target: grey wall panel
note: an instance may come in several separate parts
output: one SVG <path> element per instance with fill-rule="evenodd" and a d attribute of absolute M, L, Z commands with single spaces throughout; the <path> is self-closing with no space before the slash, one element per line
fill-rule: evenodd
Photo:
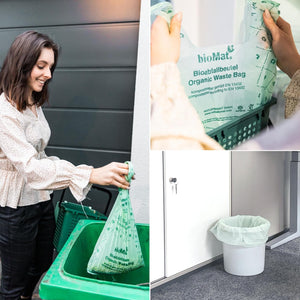
<path fill-rule="evenodd" d="M 37 31 L 47 34 L 61 46 L 61 53 L 58 62 L 58 67 L 119 67 L 136 66 L 137 55 L 138 23 L 124 23 L 122 24 L 88 25 L 84 25 L 60 27 L 35 28 Z M 0 30 L 0 38 L 1 42 L 0 53 L 0 61 L 1 65 L 12 42 L 18 34 L 28 30 L 28 28 L 16 29 Z"/>
<path fill-rule="evenodd" d="M 71 162 L 75 165 L 84 164 L 91 165 L 95 167 L 100 167 L 114 161 L 115 162 L 124 162 L 130 159 L 130 152 L 115 152 L 111 151 L 107 152 L 103 151 L 83 149 L 83 150 L 71 148 L 67 149 L 67 148 L 49 146 L 46 150 L 47 156 L 56 156 L 62 159 L 67 160 Z"/>
<path fill-rule="evenodd" d="M 108 69 L 73 69 L 64 70 L 59 69 L 54 72 L 53 81 L 49 84 L 50 95 L 49 106 L 52 107 L 87 108 L 109 109 L 128 110 L 133 110 L 135 82 L 136 69 L 118 69 L 114 70 Z"/>
<path fill-rule="evenodd" d="M 108 198 L 107 194 L 97 190 L 92 190 L 88 193 L 86 201 L 85 199 L 83 203 L 83 204 L 88 206 L 92 206 L 95 209 L 103 213 L 108 203 Z M 112 195 L 111 201 L 108 208 L 108 215 L 111 210 L 116 199 L 118 194 L 118 190 L 117 189 L 107 188 L 111 191 Z M 73 197 L 71 196 L 71 194 L 69 198 Z"/>
<path fill-rule="evenodd" d="M 130 151 L 131 147 L 132 121 L 132 112 L 106 112 L 90 110 L 72 110 L 46 109 L 45 112 L 46 117 L 51 127 L 52 133 L 49 145 L 88 148 Z"/>
<path fill-rule="evenodd" d="M 103 1 L 95 0 L 72 0 L 74 1 L 66 0 L 36 1 L 37 0 L 1 0 L 0 19 L 0 27 L 4 28 L 13 27 L 43 26 L 86 23 L 121 22 L 139 21 L 140 0 L 107 0 Z"/>
<path fill-rule="evenodd" d="M 86 206 L 90 206 L 94 209 L 102 213 L 104 213 L 106 206 L 108 203 L 108 198 L 107 194 L 100 191 L 95 190 L 91 190 L 88 194 L 86 199 L 81 203 Z M 118 190 L 114 189 L 108 188 L 111 192 L 112 194 L 112 198 L 110 204 L 109 203 L 108 214 L 110 212 L 118 194 Z M 63 201 L 73 202 L 74 203 L 78 203 L 76 200 L 72 195 L 69 190 L 70 189 L 67 189 L 63 199 Z M 62 191 L 60 190 L 58 191 L 54 191 L 54 199 L 53 197 L 54 206 L 60 199 Z"/>

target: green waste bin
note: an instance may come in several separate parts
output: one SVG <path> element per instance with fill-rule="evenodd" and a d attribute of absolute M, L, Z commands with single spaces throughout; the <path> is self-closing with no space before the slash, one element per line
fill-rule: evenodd
<path fill-rule="evenodd" d="M 87 264 L 92 253 L 98 238 L 105 224 L 105 221 L 85 220 L 80 220 L 66 243 L 53 263 L 40 284 L 40 298 L 47 300 L 65 300 L 63 299 L 81 300 L 116 299 L 145 300 L 149 299 L 149 224 L 137 224 L 137 229 L 140 242 L 145 263 L 145 267 L 123 274 L 113 275 L 92 275 L 87 272 Z"/>

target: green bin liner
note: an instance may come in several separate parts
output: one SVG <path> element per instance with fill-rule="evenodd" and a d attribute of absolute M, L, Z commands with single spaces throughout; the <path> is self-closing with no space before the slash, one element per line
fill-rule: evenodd
<path fill-rule="evenodd" d="M 210 230 L 215 236 L 218 240 L 224 243 L 231 245 L 249 247 L 253 247 L 258 246 L 263 244 L 267 241 L 268 237 L 268 231 L 270 227 L 270 222 L 264 218 L 258 216 L 240 215 L 229 217 L 220 219 Z"/>
<path fill-rule="evenodd" d="M 92 274 L 102 273 L 109 274 L 116 274 L 125 273 L 144 266 L 144 263 L 141 248 L 138 236 L 128 189 L 120 189 L 117 198 L 109 216 L 96 244 L 95 248 L 87 266 L 87 271 Z M 126 161 L 129 167 L 128 175 L 124 177 L 130 183 L 134 173 L 133 163 Z"/>
<path fill-rule="evenodd" d="M 111 299 L 149 300 L 149 224 L 136 224 L 139 238 L 144 259 L 145 266 L 136 270 L 127 273 L 115 275 L 100 274 L 96 275 L 88 274 L 87 269 L 88 261 L 92 253 L 98 238 L 105 224 L 105 221 L 85 220 L 80 220 L 63 248 L 47 272 L 40 285 L 40 298 L 47 300 L 62 300 L 66 299 L 79 300 L 113 300 Z"/>

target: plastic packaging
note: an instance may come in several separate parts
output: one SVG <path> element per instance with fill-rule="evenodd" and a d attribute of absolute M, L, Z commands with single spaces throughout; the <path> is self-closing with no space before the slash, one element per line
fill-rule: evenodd
<path fill-rule="evenodd" d="M 144 266 L 144 262 L 140 242 L 138 236 L 134 218 L 129 196 L 129 191 L 126 189 L 120 189 L 117 199 L 98 240 L 96 244 L 92 255 L 88 263 L 87 271 L 92 274 L 104 273 L 105 274 L 116 274 L 125 273 Z M 134 174 L 133 167 L 130 162 L 126 162 L 129 166 L 129 173 L 125 180 L 130 181 Z"/>
<path fill-rule="evenodd" d="M 253 110 L 270 100 L 276 77 L 276 59 L 271 47 L 270 37 L 262 19 L 262 15 L 265 9 L 269 9 L 274 19 L 277 20 L 279 14 L 278 3 L 268 0 L 259 0 L 255 1 L 245 0 L 245 13 L 240 31 L 240 44 L 231 44 L 200 48 L 193 46 L 183 28 L 181 32 L 181 50 L 178 65 L 181 75 L 181 81 L 185 89 L 186 94 L 198 113 L 207 133 L 208 132 Z M 157 15 L 162 15 L 169 23 L 174 14 L 173 6 L 168 1 L 151 6 L 152 22 Z"/>

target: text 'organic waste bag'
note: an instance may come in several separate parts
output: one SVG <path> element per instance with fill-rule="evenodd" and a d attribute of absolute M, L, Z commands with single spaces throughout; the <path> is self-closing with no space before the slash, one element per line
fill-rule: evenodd
<path fill-rule="evenodd" d="M 229 121 L 234 120 L 246 113 L 264 104 L 270 100 L 276 77 L 276 59 L 271 48 L 271 36 L 264 24 L 262 16 L 265 9 L 269 9 L 273 18 L 277 21 L 279 14 L 279 4 L 270 0 L 245 1 L 245 14 L 239 30 L 239 43 L 200 48 L 193 45 L 190 41 L 185 31 L 181 28 L 181 50 L 178 65 L 181 76 L 181 80 L 188 98 L 198 113 L 207 133 Z M 175 13 L 172 6 L 169 2 L 161 2 L 151 7 L 151 17 L 152 23 L 157 15 L 163 16 L 169 24 Z M 210 28 L 204 28 L 206 32 Z"/>
<path fill-rule="evenodd" d="M 116 274 L 125 273 L 144 266 L 144 262 L 141 249 L 129 196 L 129 191 L 125 189 L 119 189 L 119 193 L 115 203 L 97 242 L 92 255 L 88 263 L 87 271 L 92 274 L 102 273 L 109 274 Z M 126 179 L 129 183 L 134 174 L 133 167 L 130 162 L 126 162 L 129 166 L 129 173 Z"/>

